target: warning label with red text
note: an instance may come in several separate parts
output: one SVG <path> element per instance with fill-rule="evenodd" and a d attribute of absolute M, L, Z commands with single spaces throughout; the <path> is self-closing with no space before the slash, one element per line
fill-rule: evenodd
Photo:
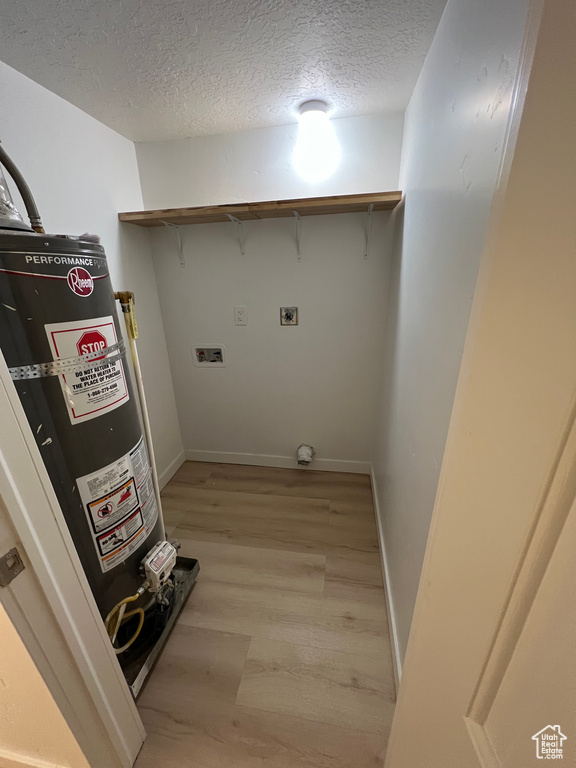
<path fill-rule="evenodd" d="M 87 517 L 102 571 L 107 572 L 123 561 L 144 542 L 158 519 L 158 511 L 147 451 L 142 437 L 134 448 L 116 461 L 90 474 L 77 479 L 77 485 Z"/>
<path fill-rule="evenodd" d="M 101 359 L 97 358 L 90 362 L 81 370 L 59 375 L 61 385 L 72 425 L 97 417 L 118 407 L 128 400 L 129 396 L 123 364 L 121 358 L 108 363 L 104 355 Z M 73 358 L 102 350 L 117 343 L 116 330 L 112 316 L 107 317 L 61 323 L 47 324 L 45 327 L 54 360 Z"/>
<path fill-rule="evenodd" d="M 91 516 L 93 529 L 97 533 L 126 518 L 129 513 L 138 506 L 139 501 L 135 486 L 134 479 L 131 477 L 127 482 L 122 484 L 118 488 L 102 497 L 88 504 L 88 508 Z"/>
<path fill-rule="evenodd" d="M 118 549 L 124 550 L 127 546 L 135 537 L 139 537 L 143 527 L 142 515 L 139 509 L 120 525 L 98 537 L 98 544 L 101 555 L 106 556 L 103 560 L 110 559 Z"/>

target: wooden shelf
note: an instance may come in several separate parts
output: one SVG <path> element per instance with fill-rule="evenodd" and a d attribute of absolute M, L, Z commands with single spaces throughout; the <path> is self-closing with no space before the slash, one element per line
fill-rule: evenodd
<path fill-rule="evenodd" d="M 374 211 L 391 210 L 401 201 L 402 193 L 398 191 L 378 193 L 273 201 L 205 207 L 180 208 L 119 213 L 119 220 L 145 227 L 161 227 L 163 222 L 180 225 L 229 222 L 227 213 L 242 221 L 272 218 L 291 217 L 296 210 L 301 216 L 361 212 L 366 212 L 371 204 Z"/>

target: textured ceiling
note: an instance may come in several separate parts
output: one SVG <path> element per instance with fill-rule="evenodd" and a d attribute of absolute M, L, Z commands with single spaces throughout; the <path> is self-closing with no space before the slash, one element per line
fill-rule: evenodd
<path fill-rule="evenodd" d="M 442 12 L 446 0 L 157 0 L 3 0 L 0 9 L 0 59 L 134 141 L 157 140 L 227 132 L 295 122 L 296 106 L 305 98 L 324 97 L 332 104 L 334 118 L 405 109 Z"/>

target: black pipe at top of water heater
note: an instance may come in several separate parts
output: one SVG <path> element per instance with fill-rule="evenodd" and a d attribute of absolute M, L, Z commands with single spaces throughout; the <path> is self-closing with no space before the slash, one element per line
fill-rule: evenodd
<path fill-rule="evenodd" d="M 145 554 L 164 537 L 161 514 L 156 502 L 150 466 L 126 354 L 104 248 L 100 244 L 66 236 L 48 235 L 15 228 L 0 217 L 0 346 L 99 609 L 104 617 L 124 597 L 135 594 L 142 583 L 140 564 Z M 40 219 L 25 190 L 27 207 L 37 226 Z M 1 151 L 0 158 L 11 174 L 13 166 Z"/>

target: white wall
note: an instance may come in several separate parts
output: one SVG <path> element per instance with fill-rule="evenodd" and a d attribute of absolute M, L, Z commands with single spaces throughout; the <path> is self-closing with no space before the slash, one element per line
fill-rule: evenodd
<path fill-rule="evenodd" d="M 0 606 L 0 765 L 9 768 L 13 766 L 41 765 L 47 768 L 88 768 L 88 764 L 71 732 L 19 636 L 1 604 Z"/>
<path fill-rule="evenodd" d="M 389 213 L 374 215 L 371 256 L 364 261 L 365 216 L 361 214 L 304 218 L 302 263 L 297 262 L 295 220 L 246 221 L 246 256 L 241 258 L 235 228 L 231 223 L 182 227 L 187 263 L 186 270 L 180 268 L 172 232 L 155 230 L 150 233 L 184 445 L 189 458 L 295 466 L 295 450 L 302 441 L 317 447 L 316 468 L 367 471 L 373 455 L 374 415 L 380 391 L 383 353 L 381 341 L 389 252 Z M 330 179 L 314 186 L 297 178 L 290 159 L 298 131 L 295 125 L 176 141 L 136 144 L 145 207 L 159 208 L 397 190 L 404 115 L 336 119 L 334 126 L 342 147 L 342 165 Z M 192 363 L 193 344 L 222 343 L 226 347 L 228 366 L 220 370 L 196 368 Z M 302 320 L 297 328 L 281 328 L 278 309 L 283 305 L 299 305 Z M 248 327 L 234 326 L 233 306 L 247 306 Z"/>
<path fill-rule="evenodd" d="M 443 17 L 407 111 L 400 185 L 406 196 L 402 232 L 398 235 L 392 270 L 386 370 L 388 374 L 379 424 L 380 439 L 375 471 L 379 512 L 383 532 L 400 657 L 404 657 L 433 507 L 481 252 L 504 146 L 514 80 L 516 75 L 529 0 L 449 0 Z"/>
<path fill-rule="evenodd" d="M 292 125 L 174 141 L 137 143 L 136 147 L 146 209 L 209 205 L 318 196 L 388 191 L 397 190 L 404 115 L 374 115 L 334 120 L 332 124 L 342 148 L 342 160 L 339 168 L 331 178 L 319 184 L 311 184 L 300 179 L 292 168 L 291 157 L 297 135 L 298 125 Z"/>
<path fill-rule="evenodd" d="M 116 290 L 133 290 L 136 295 L 140 354 L 149 407 L 159 475 L 163 473 L 181 454 L 182 448 L 148 237 L 143 230 L 118 223 L 118 211 L 143 208 L 134 144 L 62 99 L 0 62 L 0 138 L 8 152 L 24 174 L 34 194 L 48 232 L 78 234 L 89 231 L 100 235 L 108 257 L 113 284 Z"/>
<path fill-rule="evenodd" d="M 365 214 L 306 217 L 302 223 L 302 261 L 297 261 L 295 220 L 289 219 L 246 222 L 246 255 L 241 257 L 234 224 L 210 224 L 182 227 L 187 267 L 180 266 L 172 233 L 162 229 L 152 231 L 156 270 L 184 444 L 189 458 L 296 467 L 295 451 L 301 442 L 311 443 L 318 450 L 313 468 L 368 472 L 373 449 L 374 415 L 381 387 L 382 347 L 381 341 L 389 260 L 388 227 L 389 212 L 374 213 L 370 257 L 364 260 Z M 228 366 L 220 369 L 194 367 L 192 360 L 193 344 L 225 344 Z M 298 305 L 301 319 L 298 327 L 280 327 L 279 307 Z M 247 307 L 248 326 L 235 326 L 233 306 Z"/>

